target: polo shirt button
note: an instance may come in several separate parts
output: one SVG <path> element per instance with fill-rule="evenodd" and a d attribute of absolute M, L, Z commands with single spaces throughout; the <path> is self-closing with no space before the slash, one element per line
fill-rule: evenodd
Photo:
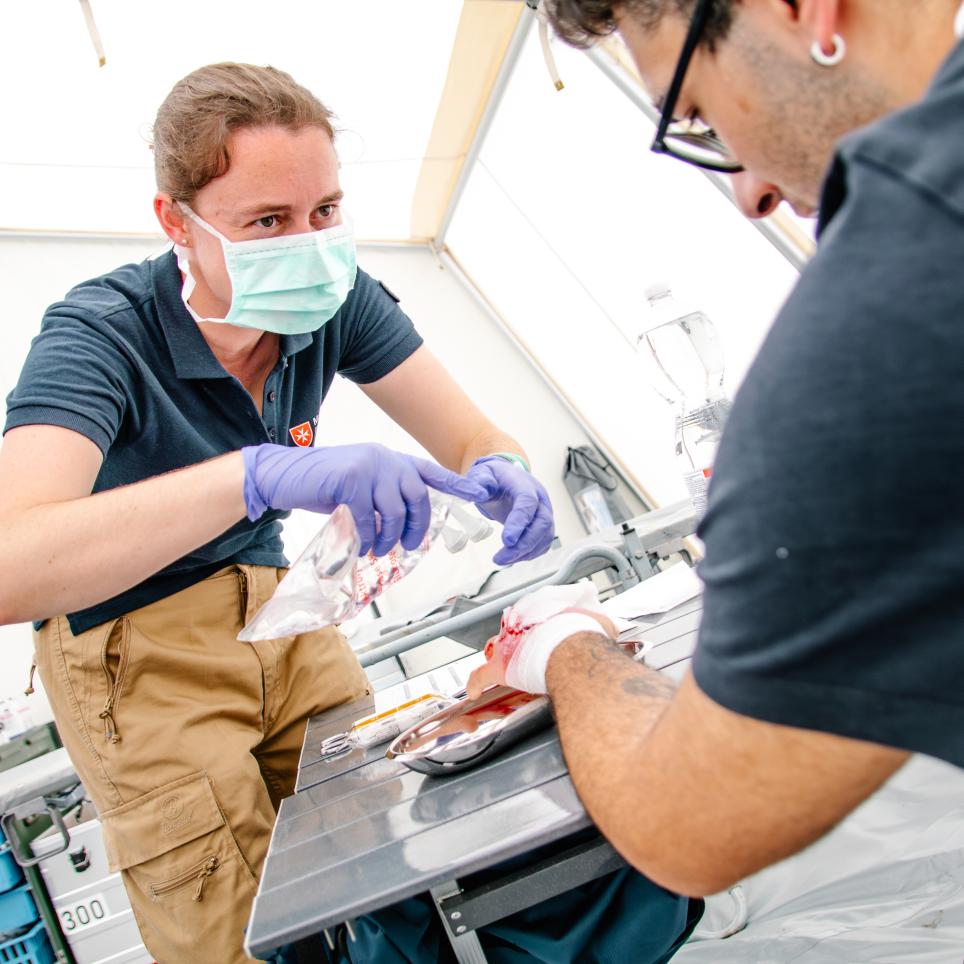
<path fill-rule="evenodd" d="M 275 440 L 276 436 L 276 430 L 273 428 L 269 428 L 268 433 L 269 437 L 271 440 Z"/>
<path fill-rule="evenodd" d="M 277 396 L 275 391 L 271 390 L 268 395 L 268 399 L 269 403 L 275 402 Z"/>

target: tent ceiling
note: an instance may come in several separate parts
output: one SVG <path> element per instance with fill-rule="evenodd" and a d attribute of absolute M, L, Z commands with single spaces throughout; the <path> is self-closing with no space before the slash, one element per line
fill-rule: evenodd
<path fill-rule="evenodd" d="M 48 0 L 41 2 L 4 4 L 0 13 L 0 35 L 8 38 L 3 67 L 6 135 L 0 145 L 0 226 L 5 228 L 157 233 L 150 202 L 154 188 L 147 138 L 157 106 L 176 80 L 200 65 L 225 59 L 277 65 L 318 94 L 338 115 L 344 187 L 361 237 L 408 239 L 414 190 L 445 84 L 462 5 L 451 0 L 275 0 L 269 5 L 260 0 L 171 0 L 156 8 L 125 0 L 91 0 L 106 53 L 106 66 L 99 67 L 78 0 Z M 484 6 L 515 9 L 519 4 L 487 1 Z"/>
<path fill-rule="evenodd" d="M 164 18 L 147 24 L 142 5 L 123 0 L 51 0 L 7 5 L 0 11 L 0 32 L 22 42 L 9 45 L 4 67 L 6 130 L 18 133 L 0 142 L 0 230 L 157 235 L 158 229 L 149 203 L 154 190 L 149 141 L 151 123 L 159 103 L 176 80 L 201 64 L 224 60 L 270 63 L 287 70 L 321 97 L 338 115 L 342 186 L 360 239 L 396 241 L 436 239 L 448 219 L 466 159 L 481 139 L 488 101 L 507 62 L 523 17 L 532 17 L 520 0 L 277 0 L 268 9 L 262 0 L 171 0 L 163 6 Z M 790 246 L 804 260 L 812 247 L 809 229 L 783 210 L 760 227 L 780 247 Z M 611 40 L 597 53 L 631 85 L 626 89 L 650 111 L 621 43 Z M 84 3 L 93 10 L 108 62 L 100 67 L 84 19 Z"/>
<path fill-rule="evenodd" d="M 478 136 L 487 105 L 494 96 L 494 89 L 514 34 L 519 26 L 524 10 L 522 3 L 493 3 L 488 0 L 465 0 L 451 55 L 448 74 L 419 176 L 412 208 L 411 234 L 413 238 L 428 240 L 437 238 L 474 139 Z"/>
<path fill-rule="evenodd" d="M 0 230 L 159 235 L 150 204 L 154 189 L 148 134 L 157 106 L 176 80 L 201 64 L 227 59 L 273 64 L 287 70 L 326 101 L 339 116 L 342 181 L 360 240 L 432 241 L 445 265 L 453 258 L 552 385 L 567 398 L 589 432 L 659 503 L 683 496 L 674 462 L 652 454 L 671 451 L 660 436 L 670 415 L 664 403 L 639 390 L 634 350 L 643 307 L 642 290 L 650 280 L 670 280 L 676 292 L 709 311 L 727 337 L 728 375 L 735 385 L 796 276 L 774 223 L 757 232 L 697 170 L 649 153 L 652 107 L 640 94 L 639 80 L 617 43 L 589 56 L 557 43 L 555 55 L 565 89 L 559 94 L 544 61 L 531 10 L 520 0 L 225 0 L 167 0 L 162 23 L 143 24 L 144 6 L 127 0 L 90 0 L 106 53 L 106 66 L 99 67 L 78 0 L 40 0 L 0 6 L 0 31 L 13 38 L 3 68 L 8 136 L 0 144 Z M 793 242 L 804 255 L 804 234 Z"/>

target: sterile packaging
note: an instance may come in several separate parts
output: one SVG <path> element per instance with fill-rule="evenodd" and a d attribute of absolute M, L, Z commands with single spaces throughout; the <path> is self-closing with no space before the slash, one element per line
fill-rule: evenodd
<path fill-rule="evenodd" d="M 449 552 L 459 552 L 468 542 L 483 539 L 492 531 L 484 520 L 471 518 L 463 509 L 455 506 L 452 498 L 430 488 L 431 520 L 426 534 L 419 548 L 409 551 L 398 544 L 384 556 L 378 558 L 371 552 L 359 558 L 360 539 L 350 509 L 339 505 L 285 576 L 271 597 L 237 636 L 240 641 L 255 641 L 297 635 L 344 622 L 358 614 L 387 588 L 412 571 L 440 533 Z M 463 531 L 448 521 L 450 512 L 468 531 Z"/>
<path fill-rule="evenodd" d="M 337 734 L 323 741 L 321 747 L 322 757 L 329 758 L 341 755 L 357 747 L 366 748 L 388 742 L 430 716 L 453 704 L 456 700 L 434 693 L 429 693 L 410 700 L 394 708 L 357 720 L 347 732 Z"/>

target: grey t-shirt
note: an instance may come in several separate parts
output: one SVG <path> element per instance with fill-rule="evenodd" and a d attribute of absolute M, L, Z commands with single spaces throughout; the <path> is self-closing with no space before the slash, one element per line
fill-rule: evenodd
<path fill-rule="evenodd" d="M 317 414 L 337 372 L 358 383 L 371 383 L 392 371 L 423 343 L 390 291 L 361 270 L 344 306 L 317 332 L 280 338 L 280 357 L 265 386 L 262 415 L 242 385 L 219 364 L 181 300 L 181 277 L 172 251 L 159 258 L 125 266 L 79 285 L 47 310 L 13 393 L 8 396 L 5 431 L 26 424 L 47 424 L 69 428 L 91 439 L 105 455 L 93 491 L 99 492 L 182 468 L 248 445 L 270 442 L 289 445 L 312 440 L 324 445 L 325 429 Z M 172 594 L 233 563 L 286 566 L 280 534 L 285 512 L 269 510 L 255 524 L 245 520 L 125 593 L 67 618 L 76 633 Z"/>
<path fill-rule="evenodd" d="M 841 144 L 823 190 L 820 248 L 778 317 L 735 401 L 716 462 L 708 512 L 699 531 L 706 546 L 704 617 L 693 669 L 699 686 L 717 703 L 751 717 L 919 751 L 964 766 L 964 203 L 964 44 L 957 45 L 921 102 L 848 136 Z"/>

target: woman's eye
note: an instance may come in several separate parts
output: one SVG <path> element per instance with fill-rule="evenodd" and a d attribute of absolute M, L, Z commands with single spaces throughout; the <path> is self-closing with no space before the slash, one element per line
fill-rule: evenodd
<path fill-rule="evenodd" d="M 268 229 L 275 227 L 277 223 L 277 215 L 269 215 L 261 218 L 257 219 L 256 224 L 261 227 Z"/>

